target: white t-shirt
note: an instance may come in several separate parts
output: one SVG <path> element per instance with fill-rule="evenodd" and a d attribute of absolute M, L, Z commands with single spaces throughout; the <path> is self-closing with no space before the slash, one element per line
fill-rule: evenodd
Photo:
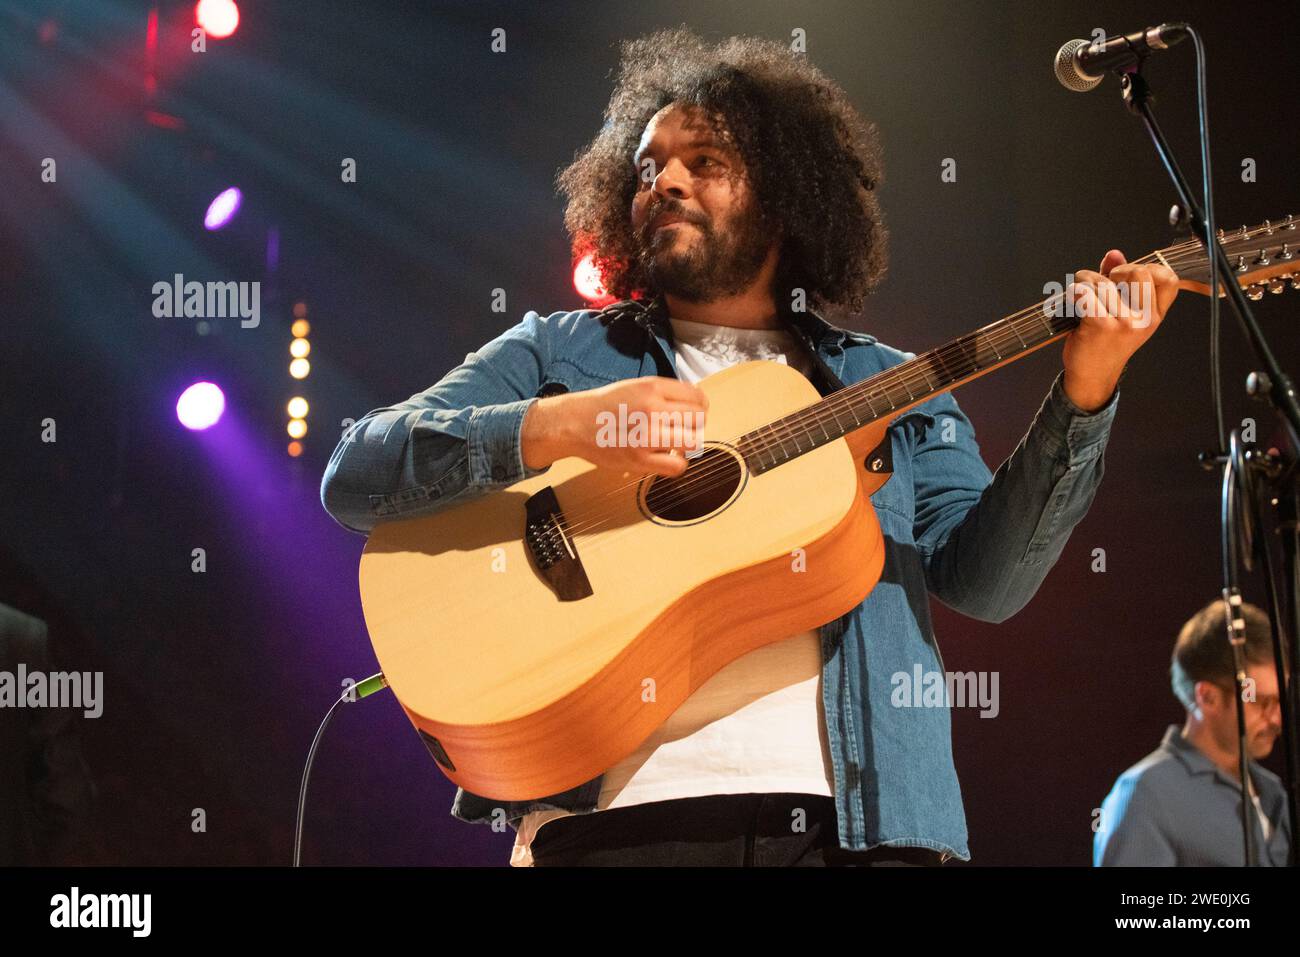
<path fill-rule="evenodd" d="M 604 773 L 596 811 L 666 800 L 721 794 L 788 792 L 833 796 L 833 780 L 821 693 L 821 644 L 818 630 L 811 630 L 762 647 L 726 665 L 701 686 L 636 751 Z M 781 329 L 746 329 L 672 319 L 678 376 L 692 383 L 737 362 L 764 359 L 783 362 L 809 375 L 811 362 L 788 331 Z M 571 813 L 561 809 L 528 813 L 519 821 L 511 866 L 532 866 L 530 845 L 537 830 L 547 822 Z"/>

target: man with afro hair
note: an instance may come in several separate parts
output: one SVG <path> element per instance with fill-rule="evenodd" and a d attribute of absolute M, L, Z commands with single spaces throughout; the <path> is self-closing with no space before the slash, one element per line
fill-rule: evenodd
<path fill-rule="evenodd" d="M 366 533 L 378 522 L 424 514 L 541 474 L 559 458 L 577 456 L 597 466 L 640 475 L 680 476 L 688 466 L 709 408 L 699 380 L 736 362 L 766 358 L 799 370 L 824 396 L 915 357 L 827 321 L 819 312 L 856 312 L 885 272 L 887 235 L 878 198 L 883 168 L 878 137 L 837 85 L 800 54 L 764 39 L 732 37 L 713 44 L 680 27 L 626 42 L 602 130 L 558 176 L 576 260 L 590 253 L 613 304 L 603 309 L 527 315 L 423 393 L 362 418 L 335 451 L 321 486 L 324 505 L 345 526 Z M 856 609 L 831 623 L 763 646 L 714 672 L 634 753 L 578 788 L 529 801 L 505 801 L 459 789 L 451 812 L 460 819 L 516 828 L 512 865 L 899 865 L 969 859 L 964 812 L 952 758 L 948 703 L 893 695 L 896 675 L 944 673 L 929 615 L 929 595 L 981 621 L 1004 621 L 1030 600 L 1094 498 L 1125 362 L 1154 331 L 1176 293 L 1173 273 L 1163 266 L 1130 264 L 1113 249 L 1096 272 L 1081 270 L 1073 294 L 1086 316 L 1065 340 L 1064 367 L 1020 446 L 993 477 L 980 457 L 970 423 L 947 390 L 897 416 L 880 453 L 893 477 L 871 496 L 887 545 L 882 580 Z M 639 444 L 601 442 L 597 423 L 616 410 L 655 421 L 676 414 L 683 424 Z M 1154 309 L 1141 316 L 1126 303 L 1101 305 L 1120 280 L 1147 283 Z"/>

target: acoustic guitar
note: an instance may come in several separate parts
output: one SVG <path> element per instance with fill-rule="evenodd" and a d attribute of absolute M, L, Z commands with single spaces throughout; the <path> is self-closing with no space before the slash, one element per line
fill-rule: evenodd
<path fill-rule="evenodd" d="M 778 362 L 740 363 L 699 382 L 710 402 L 703 444 L 680 477 L 639 476 L 596 467 L 579 457 L 561 458 L 542 474 L 425 516 L 376 525 L 360 561 L 360 592 L 367 627 L 385 679 L 446 777 L 473 793 L 498 800 L 532 799 L 568 790 L 599 775 L 637 749 L 688 697 L 723 666 L 759 647 L 831 621 L 856 607 L 877 584 L 884 564 L 884 540 L 869 497 L 890 478 L 875 451 L 898 414 L 1065 336 L 1079 321 L 1058 295 L 824 397 L 798 371 Z M 1300 233 L 1294 216 L 1219 237 L 1251 298 L 1300 286 L 1300 271 L 1293 263 Z M 1201 243 L 1192 239 L 1136 260 L 1169 265 L 1182 288 L 1208 294 L 1210 266 Z M 795 555 L 807 570 L 793 575 Z"/>

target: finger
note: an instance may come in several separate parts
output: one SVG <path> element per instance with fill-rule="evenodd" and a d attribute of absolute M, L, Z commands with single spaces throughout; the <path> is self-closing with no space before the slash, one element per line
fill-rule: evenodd
<path fill-rule="evenodd" d="M 642 411 L 651 414 L 661 413 L 678 416 L 685 422 L 689 423 L 699 428 L 708 420 L 707 411 L 701 407 L 682 402 L 672 400 L 648 405 Z"/>
<path fill-rule="evenodd" d="M 1177 274 L 1169 267 L 1163 264 L 1154 264 L 1151 268 L 1156 288 L 1157 302 L 1161 316 L 1167 311 L 1179 292 L 1179 280 Z"/>
<path fill-rule="evenodd" d="M 691 449 L 698 448 L 702 442 L 702 435 L 692 428 L 670 427 L 651 430 L 649 440 L 646 444 L 646 448 L 659 450 L 680 449 Z"/>
<path fill-rule="evenodd" d="M 1139 329 L 1149 327 L 1156 317 L 1156 293 L 1154 280 L 1149 266 L 1143 265 L 1136 268 L 1123 284 L 1122 289 L 1125 305 L 1119 316 L 1132 328 Z"/>
<path fill-rule="evenodd" d="M 648 453 L 641 458 L 640 465 L 643 469 L 665 477 L 675 477 L 680 476 L 690 464 L 684 456 L 675 455 L 666 453 Z"/>
<path fill-rule="evenodd" d="M 1127 261 L 1123 252 L 1117 249 L 1111 249 L 1105 255 L 1102 260 L 1099 268 L 1101 273 L 1108 276 L 1115 267 L 1124 265 Z"/>
<path fill-rule="evenodd" d="M 1087 318 L 1100 318 L 1115 317 L 1122 305 L 1118 289 L 1114 282 L 1090 270 L 1084 270 L 1076 274 L 1076 281 L 1070 287 L 1075 298 L 1077 315 Z"/>
<path fill-rule="evenodd" d="M 656 377 L 657 394 L 662 398 L 701 408 L 708 408 L 708 397 L 703 390 L 692 384 L 676 379 L 670 379 L 666 377 Z"/>
<path fill-rule="evenodd" d="M 1074 314 L 1082 319 L 1091 317 L 1097 314 L 1100 308 L 1093 285 L 1074 283 L 1066 290 L 1071 299 Z"/>

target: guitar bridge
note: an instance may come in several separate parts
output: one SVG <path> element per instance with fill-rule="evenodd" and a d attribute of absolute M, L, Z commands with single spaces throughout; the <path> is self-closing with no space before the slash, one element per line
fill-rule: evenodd
<path fill-rule="evenodd" d="M 575 601 L 590 596 L 593 591 L 571 536 L 553 488 L 548 486 L 529 497 L 526 503 L 526 520 L 523 540 L 535 569 L 561 601 Z"/>

